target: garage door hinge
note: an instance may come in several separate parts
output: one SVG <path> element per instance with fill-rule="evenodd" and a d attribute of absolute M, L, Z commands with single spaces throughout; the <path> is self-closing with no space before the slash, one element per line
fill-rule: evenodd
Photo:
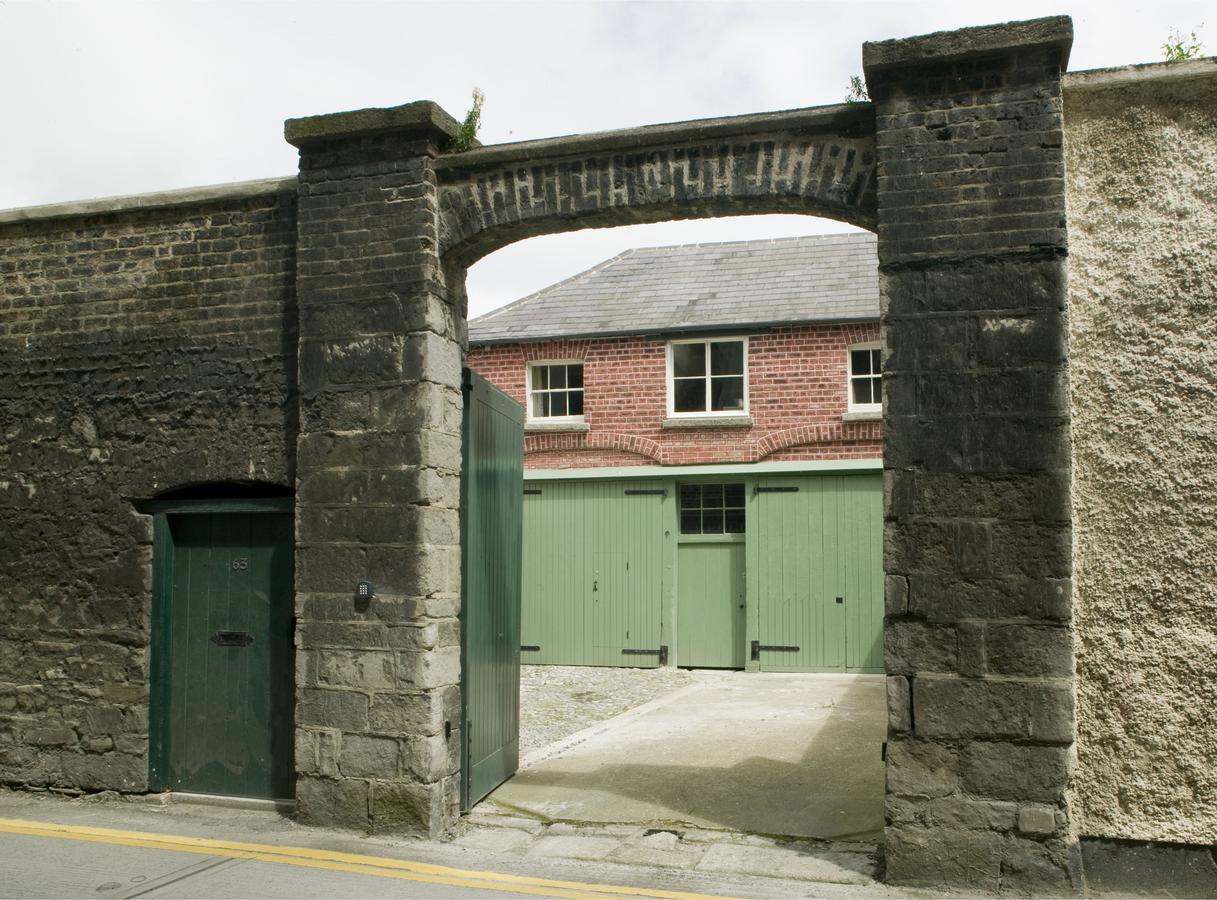
<path fill-rule="evenodd" d="M 540 495 L 543 491 L 539 488 L 526 488 L 522 491 L 524 495 Z"/>
<path fill-rule="evenodd" d="M 519 649 L 523 652 L 538 652 L 542 649 L 540 645 L 522 645 Z"/>
<path fill-rule="evenodd" d="M 775 493 L 798 492 L 799 486 L 756 486 L 754 489 L 754 494 L 767 493 Z"/>
<path fill-rule="evenodd" d="M 759 661 L 761 651 L 794 652 L 800 652 L 800 646 L 782 645 L 762 645 L 759 641 L 753 640 L 751 643 L 751 661 Z"/>
<path fill-rule="evenodd" d="M 657 649 L 623 648 L 621 652 L 624 655 L 654 655 L 658 656 L 659 665 L 666 665 L 668 661 L 668 645 L 662 645 Z"/>
<path fill-rule="evenodd" d="M 668 493 L 666 489 L 659 488 L 657 489 L 625 489 L 624 494 L 628 496 L 653 495 L 666 497 Z"/>

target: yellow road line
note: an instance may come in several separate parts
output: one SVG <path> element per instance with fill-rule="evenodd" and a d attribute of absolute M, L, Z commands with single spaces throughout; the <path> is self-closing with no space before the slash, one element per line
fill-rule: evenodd
<path fill-rule="evenodd" d="M 583 898 L 621 895 L 669 900 L 707 900 L 707 895 L 614 885 L 593 884 L 490 872 L 465 870 L 425 863 L 325 850 L 137 832 L 24 820 L 0 818 L 0 832 L 218 856 L 385 877 L 448 886 L 567 898 Z"/>

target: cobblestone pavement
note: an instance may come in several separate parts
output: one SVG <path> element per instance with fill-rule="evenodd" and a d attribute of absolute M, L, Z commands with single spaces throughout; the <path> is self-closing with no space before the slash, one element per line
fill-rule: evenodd
<path fill-rule="evenodd" d="M 636 669 L 601 667 L 521 665 L 520 729 L 520 753 L 522 757 L 565 738 L 598 722 L 606 720 L 692 683 L 696 677 L 688 671 L 668 668 Z"/>

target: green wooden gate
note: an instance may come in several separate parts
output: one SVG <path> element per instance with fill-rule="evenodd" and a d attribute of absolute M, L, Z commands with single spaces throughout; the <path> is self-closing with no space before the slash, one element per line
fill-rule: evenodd
<path fill-rule="evenodd" d="M 882 672 L 883 577 L 882 572 L 882 477 L 877 474 L 759 478 L 751 513 L 748 567 L 749 597 L 756 605 L 758 638 L 751 645 L 751 657 L 763 670 Z"/>
<path fill-rule="evenodd" d="M 154 513 L 154 581 L 149 765 L 152 789 L 286 800 L 294 796 L 293 745 L 293 526 L 290 500 L 168 502 L 149 505 Z"/>
<path fill-rule="evenodd" d="M 463 707 L 462 808 L 467 810 L 517 770 L 519 755 L 519 698 L 520 614 L 523 454 L 523 408 L 475 373 L 465 369 L 461 495 L 462 572 L 462 701 Z"/>
<path fill-rule="evenodd" d="M 529 482 L 524 495 L 524 614 L 522 636 L 522 660 L 528 663 L 652 667 L 666 661 L 666 644 L 662 632 L 665 549 L 664 531 L 666 488 L 643 481 L 617 480 L 613 481 Z"/>

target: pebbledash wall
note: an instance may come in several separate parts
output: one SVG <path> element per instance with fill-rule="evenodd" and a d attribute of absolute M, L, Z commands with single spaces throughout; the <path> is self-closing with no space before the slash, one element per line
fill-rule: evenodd
<path fill-rule="evenodd" d="M 1073 459 L 1074 586 L 1078 671 L 1078 760 L 1071 785 L 1078 830 L 1083 835 L 1217 845 L 1217 594 L 1217 377 L 1211 359 L 1217 328 L 1217 59 L 1073 74 L 1066 81 L 1065 105 L 1070 237 L 1070 346 Z"/>
<path fill-rule="evenodd" d="M 296 496 L 297 804 L 306 821 L 440 833 L 456 820 L 459 748 L 443 727 L 459 706 L 459 426 L 465 266 L 515 239 L 577 227 L 747 212 L 799 211 L 878 229 L 886 357 L 885 428 L 888 706 L 886 874 L 893 882 L 1016 893 L 1080 891 L 1079 836 L 1211 843 L 1214 748 L 1210 531 L 1215 500 L 1207 422 L 1214 383 L 1202 363 L 1212 326 L 1212 68 L 1139 70 L 1100 86 L 1077 75 L 1062 94 L 1072 24 L 1061 17 L 865 45 L 864 62 L 873 102 L 481 148 L 455 156 L 441 152 L 456 123 L 431 103 L 290 121 L 286 135 L 302 150 L 299 180 L 0 214 L 0 779 L 14 785 L 146 791 L 150 530 L 137 502 L 194 483 L 243 481 Z M 377 603 L 356 609 L 352 586 L 365 576 L 378 583 Z M 1066 195 L 1076 243 L 1066 243 Z"/>
<path fill-rule="evenodd" d="M 666 339 L 641 336 L 483 345 L 470 349 L 467 363 L 519 402 L 525 404 L 525 370 L 530 359 L 582 359 L 584 363 L 586 433 L 531 433 L 525 438 L 525 468 L 554 469 L 604 465 L 669 465 L 834 459 L 872 459 L 881 456 L 880 422 L 841 420 L 847 409 L 847 347 L 879 340 L 879 324 L 781 327 L 748 335 L 749 425 L 733 428 L 666 428 Z"/>

